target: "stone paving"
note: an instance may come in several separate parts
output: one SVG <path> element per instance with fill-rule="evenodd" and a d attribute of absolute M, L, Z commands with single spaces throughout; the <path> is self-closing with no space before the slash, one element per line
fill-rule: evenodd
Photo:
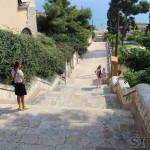
<path fill-rule="evenodd" d="M 137 130 L 132 113 L 129 111 L 121 109 L 118 103 L 116 95 L 112 93 L 109 86 L 104 85 L 100 88 L 96 89 L 96 78 L 94 71 L 99 64 L 106 68 L 107 64 L 106 51 L 104 42 L 95 42 L 89 47 L 89 51 L 76 67 L 66 85 L 60 85 L 53 91 L 48 91 L 40 95 L 34 100 L 30 101 L 30 109 L 25 111 L 20 111 L 16 110 L 17 104 L 0 104 L 0 150 L 137 150 L 144 150 L 144 148 L 139 146 L 135 141 L 133 142 L 132 138 L 139 138 L 140 136 Z"/>

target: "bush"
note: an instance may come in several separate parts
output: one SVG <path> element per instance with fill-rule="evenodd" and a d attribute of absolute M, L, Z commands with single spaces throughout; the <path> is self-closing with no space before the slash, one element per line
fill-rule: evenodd
<path fill-rule="evenodd" d="M 145 83 L 150 84 L 150 68 L 146 68 L 148 69 L 137 71 L 127 71 L 124 73 L 124 77 L 126 81 L 128 81 L 131 87 L 135 86 L 136 85 L 141 83 Z"/>
<path fill-rule="evenodd" d="M 0 31 L 0 77 L 3 82 L 9 84 L 11 81 L 11 77 L 10 73 L 12 68 L 12 63 L 13 65 L 16 60 L 20 60 L 22 63 L 22 69 L 25 75 L 25 79 L 28 83 L 34 76 L 38 76 L 46 78 L 49 77 L 55 73 L 55 72 L 59 74 L 63 73 L 65 65 L 65 59 L 61 51 L 60 51 L 54 47 L 50 46 L 51 45 L 46 37 L 46 43 L 49 43 L 45 47 L 42 43 L 46 44 L 44 42 L 27 35 L 17 35 L 7 31 L 1 30 Z"/>
<path fill-rule="evenodd" d="M 129 41 L 134 41 L 135 39 L 134 34 L 133 36 L 132 34 L 128 36 L 127 39 Z"/>
<path fill-rule="evenodd" d="M 39 39 L 41 43 L 45 46 L 57 47 L 55 45 L 55 41 L 51 38 L 48 37 L 43 34 L 39 34 L 37 37 L 38 41 Z"/>
<path fill-rule="evenodd" d="M 96 37 L 95 36 L 95 32 L 92 32 L 92 38 Z"/>

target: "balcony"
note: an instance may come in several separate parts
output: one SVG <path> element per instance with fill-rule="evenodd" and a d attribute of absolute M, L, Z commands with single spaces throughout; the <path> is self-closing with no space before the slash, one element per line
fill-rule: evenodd
<path fill-rule="evenodd" d="M 21 9 L 25 9 L 29 7 L 29 0 L 18 0 L 18 8 Z"/>

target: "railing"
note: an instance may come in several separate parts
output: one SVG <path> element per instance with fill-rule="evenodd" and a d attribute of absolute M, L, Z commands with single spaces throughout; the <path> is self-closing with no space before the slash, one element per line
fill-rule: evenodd
<path fill-rule="evenodd" d="M 111 59 L 112 53 L 111 53 L 109 40 L 107 39 L 106 43 L 107 55 L 107 68 L 108 72 L 107 77 L 108 75 L 108 81 L 111 77 Z"/>
<path fill-rule="evenodd" d="M 113 76 L 110 81 L 110 86 L 112 91 L 117 94 L 118 100 L 121 105 L 122 108 L 126 109 L 131 111 L 135 119 L 135 122 L 137 126 L 138 130 L 142 137 L 149 138 L 150 136 L 150 85 L 146 84 L 139 84 L 134 87 L 130 88 L 130 85 L 122 78 L 118 78 L 117 76 Z M 147 146 L 146 144 L 145 146 Z"/>

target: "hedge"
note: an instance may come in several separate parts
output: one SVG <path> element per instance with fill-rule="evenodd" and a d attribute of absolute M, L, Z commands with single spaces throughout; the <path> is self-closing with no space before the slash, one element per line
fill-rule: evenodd
<path fill-rule="evenodd" d="M 33 77 L 37 76 L 45 78 L 49 78 L 51 76 L 55 73 L 59 74 L 63 73 L 65 66 L 65 57 L 63 53 L 59 50 L 56 47 L 53 40 L 52 39 L 42 36 L 42 41 L 39 39 L 34 38 L 28 35 L 20 35 L 14 34 L 11 32 L 0 30 L 0 82 L 3 83 L 10 84 L 11 82 L 11 77 L 10 73 L 14 63 L 16 60 L 20 60 L 22 63 L 22 69 L 24 73 L 26 82 L 27 81 L 28 83 Z M 46 46 L 43 44 L 47 43 L 47 45 Z"/>

